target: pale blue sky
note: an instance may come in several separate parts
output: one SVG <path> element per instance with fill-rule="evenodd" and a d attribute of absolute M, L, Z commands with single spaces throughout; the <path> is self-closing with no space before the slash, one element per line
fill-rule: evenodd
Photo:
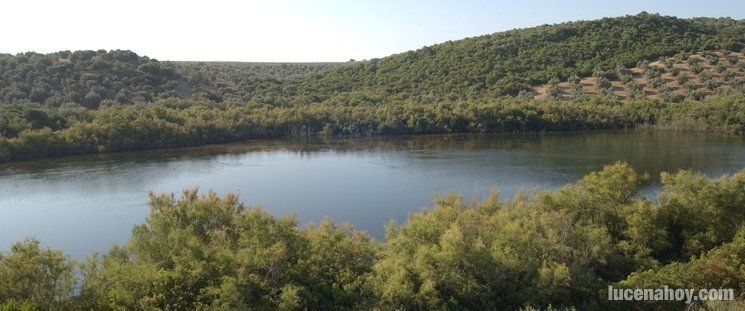
<path fill-rule="evenodd" d="M 359 60 L 385 56 L 449 40 L 544 24 L 635 14 L 641 11 L 684 17 L 695 16 L 745 18 L 745 1 L 698 0 L 656 1 L 590 1 L 586 0 L 564 1 L 537 0 L 533 1 L 466 1 L 444 0 L 414 1 L 393 0 L 357 1 L 348 0 L 308 1 L 293 0 L 265 1 L 237 1 L 221 0 L 199 1 L 167 1 L 145 0 L 113 1 L 71 0 L 62 1 L 42 0 L 12 0 L 4 3 L 4 15 L 0 22 L 0 29 L 6 29 L 0 44 L 0 52 L 13 53 L 32 50 L 41 52 L 84 49 L 131 49 L 138 53 L 165 60 L 280 61 L 345 61 L 351 58 Z"/>

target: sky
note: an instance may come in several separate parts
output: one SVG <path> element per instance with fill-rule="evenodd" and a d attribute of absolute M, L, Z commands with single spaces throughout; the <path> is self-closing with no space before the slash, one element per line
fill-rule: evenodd
<path fill-rule="evenodd" d="M 402 0 L 320 0 L 312 1 L 290 0 L 259 1 L 249 0 L 169 1 L 155 0 L 99 1 L 79 0 L 3 0 L 0 16 L 0 53 L 16 53 L 30 51 L 45 53 L 63 50 L 128 49 L 160 60 L 296 62 L 345 61 L 352 59 L 360 60 L 381 57 L 442 42 L 507 30 L 570 21 L 636 14 L 642 11 L 682 17 L 720 17 L 745 18 L 745 1 L 728 0 L 600 1 L 577 0 L 569 1 L 536 0 L 532 1 Z"/>

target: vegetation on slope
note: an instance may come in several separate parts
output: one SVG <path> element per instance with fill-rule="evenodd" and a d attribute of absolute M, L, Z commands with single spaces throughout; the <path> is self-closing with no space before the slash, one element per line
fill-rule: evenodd
<path fill-rule="evenodd" d="M 561 82 L 557 79 L 553 79 L 547 84 L 534 87 L 531 93 L 536 93 L 536 98 L 577 99 L 592 95 L 629 100 L 649 98 L 671 101 L 698 100 L 711 95 L 741 92 L 745 87 L 745 54 L 725 50 L 723 51 L 707 51 L 690 54 L 677 54 L 672 57 L 665 57 L 653 62 L 640 61 L 635 68 L 618 67 L 614 70 L 606 71 L 598 69 L 593 72 L 593 76 L 582 78 L 576 75 L 571 76 L 566 82 Z"/>
<path fill-rule="evenodd" d="M 343 65 L 334 63 L 248 63 L 162 62 L 127 51 L 118 50 L 110 51 L 101 50 L 97 51 L 64 51 L 48 54 L 42 54 L 30 52 L 16 55 L 0 54 L 0 103 L 31 102 L 54 107 L 71 103 L 94 109 L 101 105 L 147 103 L 162 98 L 193 98 L 217 101 L 236 97 L 241 100 L 253 99 L 254 94 L 280 93 L 283 82 L 309 75 L 313 75 Z"/>
<path fill-rule="evenodd" d="M 173 194 L 150 195 L 151 215 L 144 224 L 134 227 L 130 241 L 77 266 L 61 252 L 40 248 L 35 239 L 18 243 L 0 257 L 0 299 L 7 308 L 22 305 L 44 309 L 146 310 L 243 309 L 497 309 L 512 310 L 526 306 L 573 306 L 583 309 L 647 309 L 653 306 L 607 301 L 606 286 L 658 286 L 666 284 L 677 287 L 732 288 L 739 294 L 743 292 L 745 227 L 745 171 L 715 180 L 687 171 L 663 175 L 664 190 L 654 203 L 637 195 L 649 177 L 620 162 L 557 190 L 521 194 L 510 200 L 501 200 L 496 192 L 482 202 L 467 203 L 457 195 L 436 197 L 432 207 L 411 215 L 403 225 L 389 224 L 384 242 L 379 242 L 351 227 L 326 221 L 300 228 L 293 217 L 276 218 L 257 208 L 245 207 L 236 196 L 199 195 L 196 190 L 188 190 L 178 199 Z M 666 302 L 653 305 L 659 309 L 678 310 L 683 303 Z M 77 267 L 81 273 L 76 275 L 71 267 Z"/>
<path fill-rule="evenodd" d="M 175 147 L 240 140 L 245 138 L 308 135 L 350 135 L 571 130 L 621 128 L 644 126 L 679 129 L 716 129 L 742 131 L 742 87 L 741 50 L 745 45 L 745 24 L 741 20 L 700 18 L 683 19 L 643 13 L 633 16 L 541 26 L 444 43 L 380 59 L 340 64 L 163 63 L 125 51 L 86 51 L 39 54 L 0 55 L 0 143 L 0 161 L 84 153 Z M 608 72 L 661 56 L 718 49 L 722 59 L 738 57 L 737 62 L 727 65 L 720 75 L 686 82 L 692 85 L 687 100 L 698 101 L 709 95 L 723 95 L 700 103 L 686 102 L 674 89 L 655 99 L 637 95 L 635 103 L 622 103 L 612 96 L 584 94 L 567 103 L 527 100 L 531 85 L 593 74 L 606 78 Z M 703 66 L 704 72 L 716 71 L 718 64 Z M 733 73 L 726 84 L 724 71 Z"/>
<path fill-rule="evenodd" d="M 573 75 L 588 76 L 596 69 L 613 70 L 619 66 L 632 67 L 641 61 L 693 51 L 718 49 L 738 52 L 745 47 L 745 22 L 740 20 L 703 18 L 687 19 L 641 13 L 631 16 L 549 25 L 503 32 L 439 44 L 379 59 L 345 64 L 246 64 L 224 63 L 163 63 L 125 51 L 95 51 L 61 52 L 45 55 L 33 53 L 0 56 L 0 102 L 28 101 L 56 105 L 69 102 L 95 108 L 105 100 L 123 103 L 140 103 L 166 97 L 209 98 L 216 101 L 231 99 L 246 101 L 256 100 L 265 104 L 284 105 L 323 102 L 334 98 L 367 97 L 371 102 L 390 99 L 412 99 L 423 104 L 447 100 L 492 98 L 503 95 L 513 95 L 554 78 L 565 80 Z"/>
<path fill-rule="evenodd" d="M 15 55 L 0 54 L 0 101 L 8 103 L 25 102 L 45 103 L 49 106 L 58 106 L 64 103 L 73 103 L 90 108 L 98 107 L 103 100 L 111 100 L 117 102 L 146 102 L 173 94 L 178 90 L 179 78 L 172 65 L 145 57 L 141 57 L 130 51 L 117 51 L 108 52 L 104 51 L 78 51 L 74 52 L 64 51 L 45 55 L 31 52 Z"/>
<path fill-rule="evenodd" d="M 424 103 L 447 99 L 469 99 L 510 95 L 529 90 L 530 86 L 548 81 L 553 78 L 564 80 L 572 75 L 589 76 L 595 69 L 612 70 L 619 66 L 630 67 L 640 61 L 698 50 L 724 49 L 738 52 L 745 47 L 745 22 L 741 20 L 700 18 L 694 19 L 681 19 L 653 14 L 641 13 L 634 16 L 557 24 L 503 32 L 440 44 L 328 72 L 317 78 L 307 77 L 304 82 L 305 91 L 312 94 L 316 89 L 328 94 L 337 94 L 345 92 L 367 92 L 383 97 L 412 98 Z"/>
<path fill-rule="evenodd" d="M 187 79 L 193 91 L 190 97 L 195 98 L 201 98 L 220 102 L 227 101 L 239 103 L 247 101 L 266 103 L 275 103 L 286 96 L 284 86 L 304 77 L 315 76 L 324 72 L 347 65 L 343 63 L 252 63 L 230 62 L 176 62 L 174 65 L 178 73 Z"/>

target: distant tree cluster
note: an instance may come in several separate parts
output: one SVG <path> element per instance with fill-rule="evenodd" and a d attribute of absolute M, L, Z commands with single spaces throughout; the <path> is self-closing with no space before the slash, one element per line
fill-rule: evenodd
<path fill-rule="evenodd" d="M 510 98 L 478 103 L 474 102 L 444 103 L 427 105 L 398 101 L 376 104 L 345 105 L 340 103 L 298 105 L 289 107 L 254 106 L 206 101 L 164 100 L 146 105 L 114 105 L 91 110 L 76 106 L 65 106 L 57 108 L 23 105 L 0 106 L 0 161 L 19 160 L 76 154 L 179 147 L 228 142 L 256 138 L 311 136 L 363 136 L 389 134 L 475 133 L 609 129 L 655 126 L 664 127 L 673 123 L 681 130 L 714 130 L 745 133 L 745 97 L 736 95 L 712 97 L 700 102 L 681 102 L 666 100 L 640 100 L 623 104 L 611 97 L 585 96 L 579 101 L 541 100 Z"/>
<path fill-rule="evenodd" d="M 90 108 L 97 108 L 104 102 L 118 103 L 149 102 L 161 97 L 168 96 L 176 89 L 178 77 L 172 65 L 137 55 L 130 51 L 80 51 L 72 52 L 66 51 L 49 54 L 25 53 L 16 55 L 0 54 L 0 102 L 10 103 L 17 102 L 31 102 L 40 103 L 50 106 L 57 106 L 67 103 L 74 103 Z"/>

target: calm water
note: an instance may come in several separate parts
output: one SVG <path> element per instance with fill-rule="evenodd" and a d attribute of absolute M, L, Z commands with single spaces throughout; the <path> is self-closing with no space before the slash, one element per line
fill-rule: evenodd
<path fill-rule="evenodd" d="M 114 244 L 126 241 L 134 224 L 143 222 L 149 211 L 146 203 L 147 191 L 179 191 L 184 188 L 198 186 L 201 190 L 213 189 L 220 193 L 237 192 L 248 205 L 260 205 L 275 215 L 294 213 L 302 224 L 326 217 L 341 222 L 350 222 L 380 238 L 386 222 L 392 218 L 400 222 L 410 213 L 428 205 L 434 193 L 459 191 L 469 198 L 476 193 L 484 195 L 493 187 L 498 187 L 504 197 L 510 197 L 520 190 L 528 190 L 535 187 L 554 188 L 575 180 L 586 173 L 618 160 L 628 161 L 639 169 L 658 177 L 659 172 L 690 168 L 717 176 L 745 168 L 745 138 L 737 136 L 659 132 L 593 132 L 588 133 L 476 136 L 431 136 L 319 141 L 271 140 L 187 149 L 73 157 L 0 165 L 0 249 L 7 250 L 11 243 L 35 235 L 43 244 L 62 249 L 80 260 L 93 251 L 104 251 Z M 653 185 L 646 194 L 656 191 Z"/>

